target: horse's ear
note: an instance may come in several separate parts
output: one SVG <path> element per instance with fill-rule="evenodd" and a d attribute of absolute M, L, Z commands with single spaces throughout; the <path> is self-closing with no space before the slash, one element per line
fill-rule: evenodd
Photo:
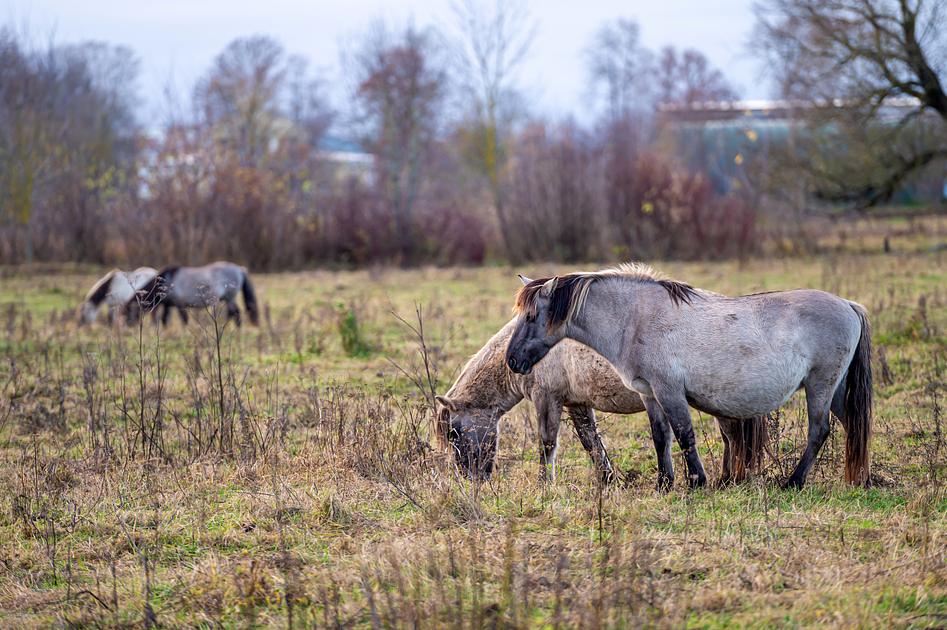
<path fill-rule="evenodd" d="M 455 402 L 443 396 L 438 395 L 434 397 L 437 402 L 448 409 L 452 412 L 457 412 L 457 406 Z"/>
<path fill-rule="evenodd" d="M 521 274 L 517 274 L 518 278 L 519 278 L 523 285 L 528 285 L 533 280 Z"/>
<path fill-rule="evenodd" d="M 544 284 L 541 289 L 540 294 L 545 297 L 550 297 L 555 290 L 557 285 L 558 277 L 553 277 Z"/>

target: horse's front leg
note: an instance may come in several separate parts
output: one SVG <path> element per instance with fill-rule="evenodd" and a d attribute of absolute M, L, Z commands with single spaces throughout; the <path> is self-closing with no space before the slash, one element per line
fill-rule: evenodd
<path fill-rule="evenodd" d="M 162 326 L 167 327 L 169 323 L 170 319 L 171 311 L 171 305 L 167 302 L 163 302 L 163 309 L 161 317 L 161 322 Z"/>
<path fill-rule="evenodd" d="M 581 443 L 592 459 L 602 482 L 607 485 L 611 483 L 614 479 L 613 467 L 597 428 L 595 411 L 591 407 L 584 405 L 568 407 L 568 412 Z"/>
<path fill-rule="evenodd" d="M 658 466 L 658 478 L 657 489 L 662 492 L 668 492 L 674 485 L 674 471 L 671 450 L 672 435 L 670 427 L 663 410 L 654 397 L 641 395 L 648 414 L 653 442 L 656 454 Z"/>
<path fill-rule="evenodd" d="M 658 405 L 662 408 L 681 449 L 684 454 L 688 470 L 688 481 L 691 488 L 701 487 L 706 484 L 706 474 L 698 453 L 695 435 L 689 409 L 683 389 L 658 388 L 651 384 L 655 389 L 655 395 Z"/>
<path fill-rule="evenodd" d="M 546 395 L 539 395 L 532 398 L 537 411 L 540 439 L 540 478 L 541 482 L 554 481 L 555 475 L 555 462 L 563 403 L 554 397 Z"/>

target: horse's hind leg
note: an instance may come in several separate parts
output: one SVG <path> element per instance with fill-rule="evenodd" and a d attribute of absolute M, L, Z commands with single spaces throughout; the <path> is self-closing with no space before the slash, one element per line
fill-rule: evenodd
<path fill-rule="evenodd" d="M 533 397 L 533 402 L 537 412 L 540 437 L 540 481 L 554 481 L 555 475 L 555 462 L 563 403 L 551 396 L 539 396 Z"/>
<path fill-rule="evenodd" d="M 242 326 L 241 325 L 241 317 L 239 309 L 235 301 L 227 301 L 227 314 L 228 320 L 233 319 L 238 327 Z"/>
<path fill-rule="evenodd" d="M 573 422 L 573 425 L 582 445 L 589 454 L 600 476 L 601 481 L 606 484 L 610 484 L 614 479 L 613 467 L 597 428 L 595 412 L 590 406 L 568 406 L 568 412 Z"/>
<path fill-rule="evenodd" d="M 189 317 L 185 308 L 178 305 L 177 309 L 180 319 L 183 325 L 187 325 L 189 321 Z"/>
<path fill-rule="evenodd" d="M 648 414 L 653 442 L 656 454 L 658 467 L 658 481 L 657 486 L 658 490 L 664 492 L 668 491 L 673 487 L 674 477 L 673 460 L 671 454 L 672 433 L 662 408 L 654 398 L 642 396 Z"/>
<path fill-rule="evenodd" d="M 845 385 L 846 379 L 844 376 L 842 381 L 837 387 L 834 393 L 831 404 L 831 412 L 836 416 L 847 432 L 848 430 L 848 419 L 845 413 Z"/>
<path fill-rule="evenodd" d="M 682 389 L 673 391 L 666 386 L 660 391 L 655 391 L 656 398 L 673 432 L 684 455 L 688 470 L 688 480 L 690 487 L 703 487 L 706 483 L 706 474 L 698 453 L 695 435 L 688 405 Z M 650 406 L 648 410 L 650 416 L 651 410 Z"/>
<path fill-rule="evenodd" d="M 808 429 L 807 444 L 803 454 L 793 472 L 783 485 L 784 488 L 791 488 L 798 489 L 802 488 L 814 462 L 826 440 L 830 432 L 829 415 L 834 389 L 827 389 L 824 384 L 814 385 L 807 382 L 805 386 L 806 393 L 808 420 Z M 812 380 L 812 375 L 806 380 Z"/>

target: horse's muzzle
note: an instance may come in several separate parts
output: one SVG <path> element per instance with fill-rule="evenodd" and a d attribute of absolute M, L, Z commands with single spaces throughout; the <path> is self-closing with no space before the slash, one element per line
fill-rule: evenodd
<path fill-rule="evenodd" d="M 519 361 L 514 357 L 510 357 L 507 362 L 508 367 L 515 373 L 525 375 L 531 373 L 532 366 L 526 364 L 526 361 Z"/>

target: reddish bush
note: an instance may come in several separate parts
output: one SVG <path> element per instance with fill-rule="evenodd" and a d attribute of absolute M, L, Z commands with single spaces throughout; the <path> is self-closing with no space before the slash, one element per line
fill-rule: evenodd
<path fill-rule="evenodd" d="M 523 131 L 517 139 L 509 178 L 511 230 L 523 256 L 531 259 L 575 261 L 593 259 L 715 258 L 745 256 L 755 250 L 755 211 L 737 197 L 719 195 L 704 174 L 690 172 L 655 151 L 637 152 L 635 129 L 629 124 L 613 125 L 597 142 L 570 123 L 554 127 L 535 123 Z"/>

